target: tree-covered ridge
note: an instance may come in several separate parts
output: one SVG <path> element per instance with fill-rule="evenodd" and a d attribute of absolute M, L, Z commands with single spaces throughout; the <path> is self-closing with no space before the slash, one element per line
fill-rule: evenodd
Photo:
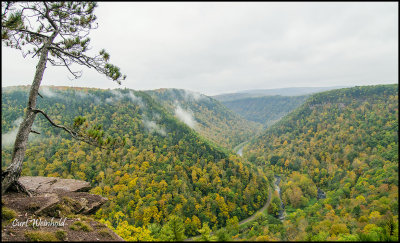
<path fill-rule="evenodd" d="M 232 101 L 247 98 L 251 98 L 269 96 L 299 96 L 308 95 L 320 92 L 336 89 L 350 87 L 348 86 L 332 86 L 328 87 L 290 87 L 286 88 L 268 89 L 258 89 L 241 91 L 233 93 L 226 93 L 213 96 L 212 97 L 222 102 L 228 101 Z"/>
<path fill-rule="evenodd" d="M 114 150 L 101 150 L 85 143 L 74 140 L 66 133 L 52 126 L 41 116 L 34 122 L 34 128 L 41 133 L 28 145 L 27 154 L 24 162 L 23 175 L 56 176 L 66 178 L 74 178 L 89 181 L 94 187 L 92 192 L 109 198 L 109 202 L 95 216 L 115 229 L 118 234 L 129 240 L 168 239 L 168 229 L 172 223 L 165 224 L 177 216 L 185 222 L 184 234 L 188 237 L 197 234 L 204 223 L 212 227 L 221 227 L 231 218 L 235 216 L 240 220 L 252 214 L 266 202 L 268 193 L 268 183 L 262 173 L 236 155 L 230 154 L 212 145 L 200 136 L 192 129 L 172 116 L 147 93 L 125 89 L 120 90 L 81 89 L 60 87 L 43 87 L 39 92 L 44 98 L 38 98 L 38 107 L 44 110 L 59 124 L 72 125 L 76 116 L 86 117 L 85 126 L 102 126 L 105 133 L 111 136 L 125 141 L 125 145 Z M 16 120 L 23 115 L 23 106 L 26 101 L 27 93 L 23 88 L 2 93 L 2 135 L 12 132 L 16 127 Z M 2 152 L 2 168 L 10 161 L 11 152 L 10 147 L 3 147 Z"/>
<path fill-rule="evenodd" d="M 225 148 L 230 149 L 256 135 L 261 129 L 260 125 L 254 122 L 250 122 L 228 109 L 218 101 L 210 97 L 198 93 L 180 89 L 156 89 L 158 90 L 147 91 L 151 96 L 165 106 L 168 111 L 179 119 L 186 120 L 189 124 L 194 129 L 204 137 Z"/>
<path fill-rule="evenodd" d="M 272 96 L 256 97 L 237 99 L 229 101 L 221 101 L 225 106 L 234 111 L 246 119 L 252 121 L 263 124 L 263 125 L 268 127 L 296 108 L 300 106 L 305 101 L 308 96 L 283 96 L 275 95 L 277 96 Z"/>
<path fill-rule="evenodd" d="M 253 141 L 244 152 L 253 163 L 261 166 L 266 170 L 272 170 L 283 177 L 281 185 L 282 199 L 288 215 L 283 223 L 281 234 L 263 234 L 261 229 L 258 234 L 272 238 L 284 240 L 398 240 L 398 85 L 378 85 L 376 86 L 366 86 L 330 91 L 316 94 L 309 98 L 305 104 L 265 131 L 263 135 Z M 326 199 L 322 194 L 319 189 L 326 193 Z"/>

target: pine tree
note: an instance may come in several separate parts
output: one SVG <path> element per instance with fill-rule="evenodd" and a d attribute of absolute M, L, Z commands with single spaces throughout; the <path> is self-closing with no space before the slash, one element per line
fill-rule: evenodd
<path fill-rule="evenodd" d="M 6 46 L 20 50 L 24 57 L 31 56 L 39 58 L 34 77 L 30 90 L 28 101 L 24 118 L 19 128 L 14 145 L 11 163 L 7 169 L 2 172 L 2 194 L 12 187 L 30 194 L 18 181 L 21 172 L 29 135 L 31 133 L 39 133 L 31 129 L 37 113 L 42 114 L 53 126 L 63 129 L 75 138 L 92 144 L 101 146 L 105 143 L 100 136 L 93 137 L 89 136 L 84 136 L 69 127 L 58 125 L 43 111 L 36 108 L 36 101 L 39 94 L 39 89 L 47 62 L 55 66 L 62 66 L 67 68 L 74 78 L 79 78 L 82 71 L 72 71 L 71 64 L 76 64 L 92 68 L 118 83 L 126 77 L 121 74 L 119 68 L 109 63 L 109 54 L 103 49 L 94 58 L 85 54 L 89 48 L 90 39 L 88 35 L 92 29 L 97 28 L 96 17 L 93 12 L 97 5 L 95 2 L 2 2 L 2 41 Z M 75 126 L 82 120 L 77 120 Z"/>

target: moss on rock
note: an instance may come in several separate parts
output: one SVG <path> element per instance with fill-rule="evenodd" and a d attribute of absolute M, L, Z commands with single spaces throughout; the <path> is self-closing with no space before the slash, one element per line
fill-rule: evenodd
<path fill-rule="evenodd" d="M 28 241 L 59 241 L 59 240 L 54 233 L 50 232 L 38 231 L 27 231 L 26 233 L 25 231 L 25 236 Z"/>
<path fill-rule="evenodd" d="M 70 227 L 70 229 L 78 231 L 80 230 L 88 232 L 91 231 L 93 231 L 93 229 L 88 223 L 81 221 L 75 221 Z"/>

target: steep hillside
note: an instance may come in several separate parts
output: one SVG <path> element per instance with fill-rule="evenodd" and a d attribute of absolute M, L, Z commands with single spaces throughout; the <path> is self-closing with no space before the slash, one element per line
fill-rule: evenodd
<path fill-rule="evenodd" d="M 261 130 L 261 126 L 254 122 L 247 121 L 233 112 L 229 110 L 216 100 L 207 96 L 197 93 L 185 90 L 177 89 L 157 89 L 159 90 L 145 91 L 148 93 L 155 99 L 165 106 L 168 111 L 176 117 L 194 129 L 203 136 L 217 144 L 226 148 L 231 149 L 237 145 L 253 137 Z"/>
<path fill-rule="evenodd" d="M 234 111 L 249 121 L 253 121 L 262 124 L 267 127 L 271 125 L 290 112 L 301 105 L 305 101 L 308 96 L 262 96 L 264 97 L 250 98 L 237 99 L 230 101 L 221 101 L 225 106 Z"/>
<path fill-rule="evenodd" d="M 398 235 L 398 85 L 378 85 L 349 88 L 324 92 L 313 95 L 302 106 L 268 129 L 245 149 L 244 154 L 254 163 L 263 167 L 266 171 L 271 170 L 282 176 L 281 189 L 281 196 L 287 215 L 284 222 L 264 222 L 252 232 L 244 233 L 242 237 L 248 239 L 256 239 L 299 240 L 356 240 L 360 241 L 379 240 L 384 241 L 388 240 L 397 241 Z"/>
<path fill-rule="evenodd" d="M 105 133 L 116 139 L 125 140 L 125 145 L 114 150 L 103 150 L 75 140 L 63 131 L 52 127 L 42 116 L 38 116 L 34 124 L 34 129 L 42 134 L 31 134 L 32 140 L 28 145 L 22 175 L 63 177 L 89 181 L 93 187 L 92 192 L 110 199 L 96 214 L 96 218 L 106 224 L 126 240 L 168 239 L 169 220 L 174 220 L 174 214 L 184 221 L 184 232 L 186 236 L 193 236 L 206 222 L 211 227 L 219 227 L 225 225 L 227 219 L 235 216 L 240 220 L 252 214 L 266 202 L 268 193 L 268 184 L 266 178 L 251 165 L 234 155 L 230 155 L 210 144 L 184 123 L 176 119 L 146 93 L 129 90 L 107 90 L 80 88 L 54 87 L 42 87 L 40 93 L 44 98 L 38 98 L 38 107 L 48 113 L 56 123 L 72 126 L 75 116 L 82 116 L 86 118 L 84 125 L 89 128 L 102 126 Z M 3 90 L 2 97 L 2 169 L 10 162 L 12 138 L 21 119 L 27 98 L 28 88 L 24 87 Z"/>

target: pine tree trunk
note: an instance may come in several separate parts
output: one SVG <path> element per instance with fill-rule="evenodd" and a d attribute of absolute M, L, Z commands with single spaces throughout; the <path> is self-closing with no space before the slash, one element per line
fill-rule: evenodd
<path fill-rule="evenodd" d="M 36 108 L 36 100 L 38 95 L 38 91 L 42 80 L 48 58 L 49 46 L 55 38 L 54 34 L 44 45 L 40 53 L 40 58 L 38 64 L 36 68 L 35 76 L 30 90 L 28 102 L 26 111 L 24 119 L 20 125 L 16 138 L 13 151 L 11 164 L 9 166 L 6 170 L 2 172 L 2 194 L 4 194 L 11 186 L 16 185 L 21 174 L 23 162 L 27 145 L 28 139 L 36 114 L 33 110 Z"/>

